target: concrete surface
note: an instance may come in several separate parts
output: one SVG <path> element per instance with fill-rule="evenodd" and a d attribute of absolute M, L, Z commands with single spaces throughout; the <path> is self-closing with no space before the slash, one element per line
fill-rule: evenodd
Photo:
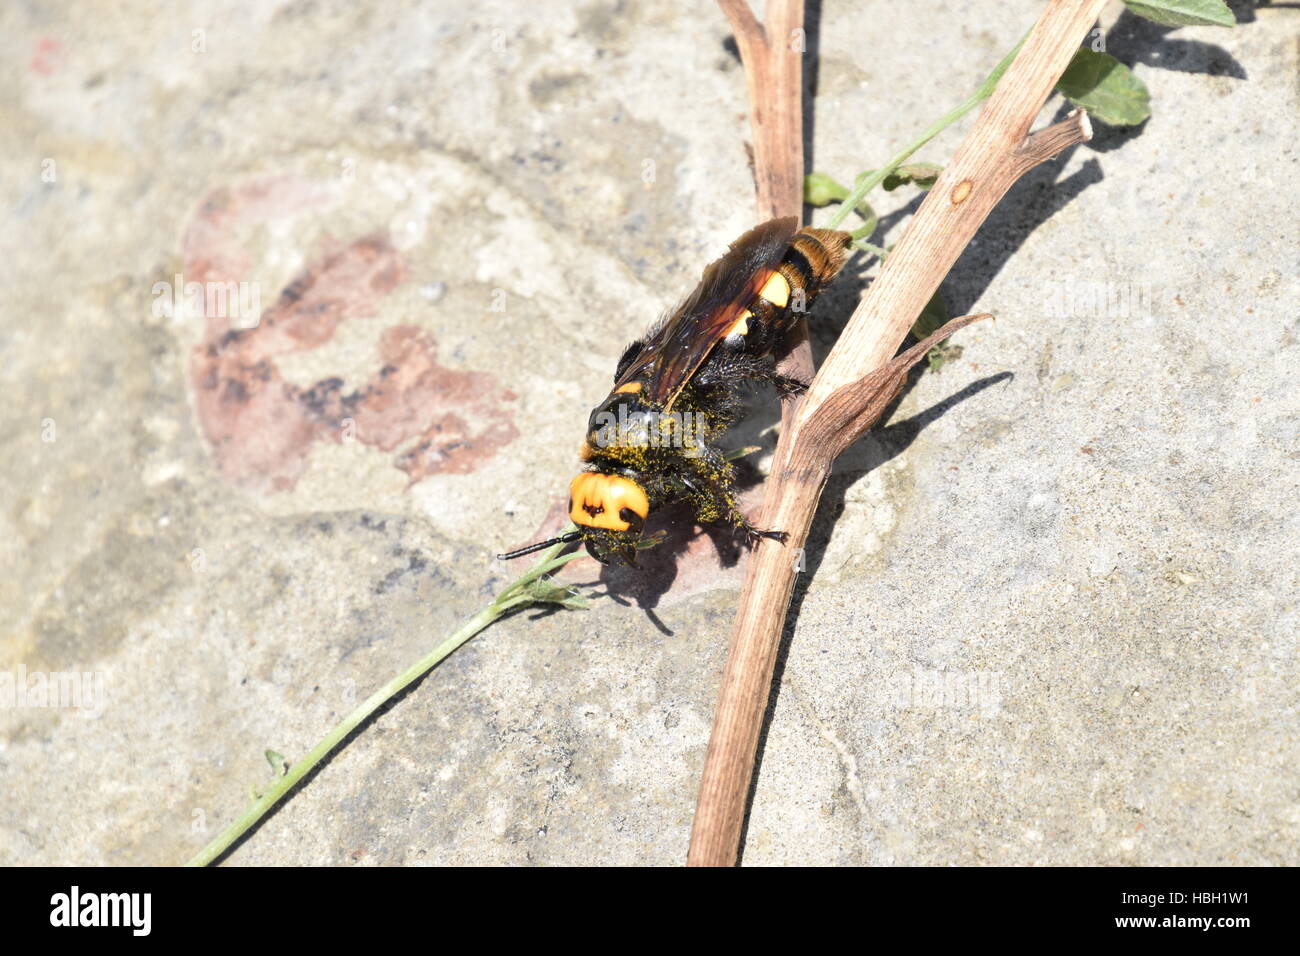
<path fill-rule="evenodd" d="M 678 2 L 246 3 L 8 4 L 0 12 L 4 315 L 0 331 L 0 603 L 9 701 L 0 711 L 0 864 L 179 863 L 243 807 L 249 787 L 270 777 L 263 750 L 303 753 L 343 711 L 483 604 L 512 573 L 491 556 L 554 526 L 587 410 L 603 396 L 621 346 L 692 285 L 702 266 L 753 221 L 743 78 L 717 11 Z M 1149 84 L 1155 115 L 1137 132 L 1111 130 L 1026 178 L 1003 203 L 944 285 L 953 308 L 1000 316 L 959 334 L 960 358 L 918 379 L 884 429 L 848 453 L 823 503 L 766 745 L 743 857 L 747 864 L 1298 864 L 1297 628 L 1300 141 L 1300 10 L 1236 4 L 1239 27 L 1167 30 L 1107 11 L 1105 42 Z M 682 860 L 741 568 L 727 544 L 680 532 L 640 579 L 577 565 L 572 577 L 608 592 L 587 611 L 519 615 L 474 640 L 366 730 L 229 858 L 230 864 L 675 864 Z M 881 160 L 968 92 L 1033 19 L 1038 3 L 826 2 L 820 20 L 812 166 L 846 180 Z M 860 261 L 817 310 L 823 355 L 872 269 Z M 191 281 L 207 292 L 244 281 L 245 301 L 164 308 Z M 881 202 L 890 242 L 917 196 L 905 189 Z M 770 395 L 737 440 L 772 443 Z M 83 690 L 60 707 L 36 706 L 39 686 Z M 942 163 L 970 120 L 920 154 Z"/>

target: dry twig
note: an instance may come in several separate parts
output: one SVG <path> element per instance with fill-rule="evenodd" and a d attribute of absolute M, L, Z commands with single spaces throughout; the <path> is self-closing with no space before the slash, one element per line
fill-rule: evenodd
<path fill-rule="evenodd" d="M 788 544 L 764 543 L 751 556 L 740 599 L 702 778 L 688 860 L 689 865 L 733 865 L 736 861 L 748 790 L 780 639 L 797 572 L 796 554 L 802 549 L 834 458 L 876 421 L 903 380 L 909 356 L 918 360 L 931 340 L 890 362 L 910 327 L 996 203 L 1027 170 L 1092 135 L 1086 116 L 1078 110 L 1061 122 L 1031 135 L 1029 127 L 1104 6 L 1105 0 L 1050 0 L 1011 67 L 858 305 L 851 320 L 802 401 L 786 408 L 758 525 L 787 531 Z M 748 75 L 760 216 L 787 215 L 802 209 L 789 177 L 802 183 L 801 114 L 798 55 L 771 37 L 788 37 L 802 24 L 802 0 L 768 0 L 766 28 L 757 23 L 744 0 L 719 0 L 734 29 Z M 937 340 L 978 317 L 955 320 L 931 338 Z"/>

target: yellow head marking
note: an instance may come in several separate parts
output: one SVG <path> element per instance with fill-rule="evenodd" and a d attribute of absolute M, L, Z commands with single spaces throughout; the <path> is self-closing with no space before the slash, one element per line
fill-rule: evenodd
<path fill-rule="evenodd" d="M 581 526 L 618 531 L 628 531 L 633 525 L 622 517 L 621 511 L 625 508 L 644 521 L 649 511 L 649 501 L 643 489 L 633 481 L 625 477 L 587 472 L 574 477 L 570 487 L 570 520 Z"/>
<path fill-rule="evenodd" d="M 636 394 L 641 392 L 644 383 L 634 381 L 625 384 L 615 389 L 615 394 L 628 393 Z"/>
<path fill-rule="evenodd" d="M 785 307 L 789 301 L 791 289 L 788 280 L 779 272 L 774 272 L 760 292 L 761 297 L 777 307 Z"/>

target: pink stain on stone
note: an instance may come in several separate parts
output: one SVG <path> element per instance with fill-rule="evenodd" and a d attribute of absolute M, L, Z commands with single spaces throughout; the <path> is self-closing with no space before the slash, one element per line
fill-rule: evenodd
<path fill-rule="evenodd" d="M 304 471 L 313 441 L 353 439 L 396 455 L 394 463 L 414 483 L 434 473 L 470 473 L 519 435 L 503 405 L 516 397 L 486 373 L 451 369 L 437 363 L 434 339 L 412 326 L 395 326 L 382 333 L 377 344 L 379 371 L 351 390 L 341 377 L 328 377 L 306 389 L 284 381 L 274 359 L 316 349 L 330 341 L 343 321 L 377 315 L 383 299 L 406 279 L 405 263 L 384 235 L 364 236 L 322 255 L 288 285 L 252 328 L 233 328 L 229 316 L 205 315 L 205 340 L 191 354 L 189 374 L 200 425 L 222 473 L 237 484 L 273 491 L 291 490 Z M 245 237 L 259 225 L 309 209 L 322 200 L 325 192 L 307 181 L 278 176 L 217 190 L 204 199 L 183 237 L 186 281 L 229 283 L 247 279 L 253 265 Z"/>

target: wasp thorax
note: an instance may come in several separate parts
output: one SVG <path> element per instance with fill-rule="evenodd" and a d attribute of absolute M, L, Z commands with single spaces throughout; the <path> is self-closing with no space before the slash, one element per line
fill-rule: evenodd
<path fill-rule="evenodd" d="M 617 531 L 641 530 L 649 511 L 649 501 L 645 492 L 634 480 L 621 476 L 587 472 L 574 477 L 570 487 L 569 516 L 575 524 L 586 527 Z"/>
<path fill-rule="evenodd" d="M 587 441 L 583 453 L 584 461 L 596 455 L 596 449 L 659 449 L 674 448 L 692 450 L 698 444 L 706 426 L 703 417 L 692 412 L 664 411 L 647 407 L 634 398 L 630 400 L 625 394 L 615 393 L 589 417 Z"/>

